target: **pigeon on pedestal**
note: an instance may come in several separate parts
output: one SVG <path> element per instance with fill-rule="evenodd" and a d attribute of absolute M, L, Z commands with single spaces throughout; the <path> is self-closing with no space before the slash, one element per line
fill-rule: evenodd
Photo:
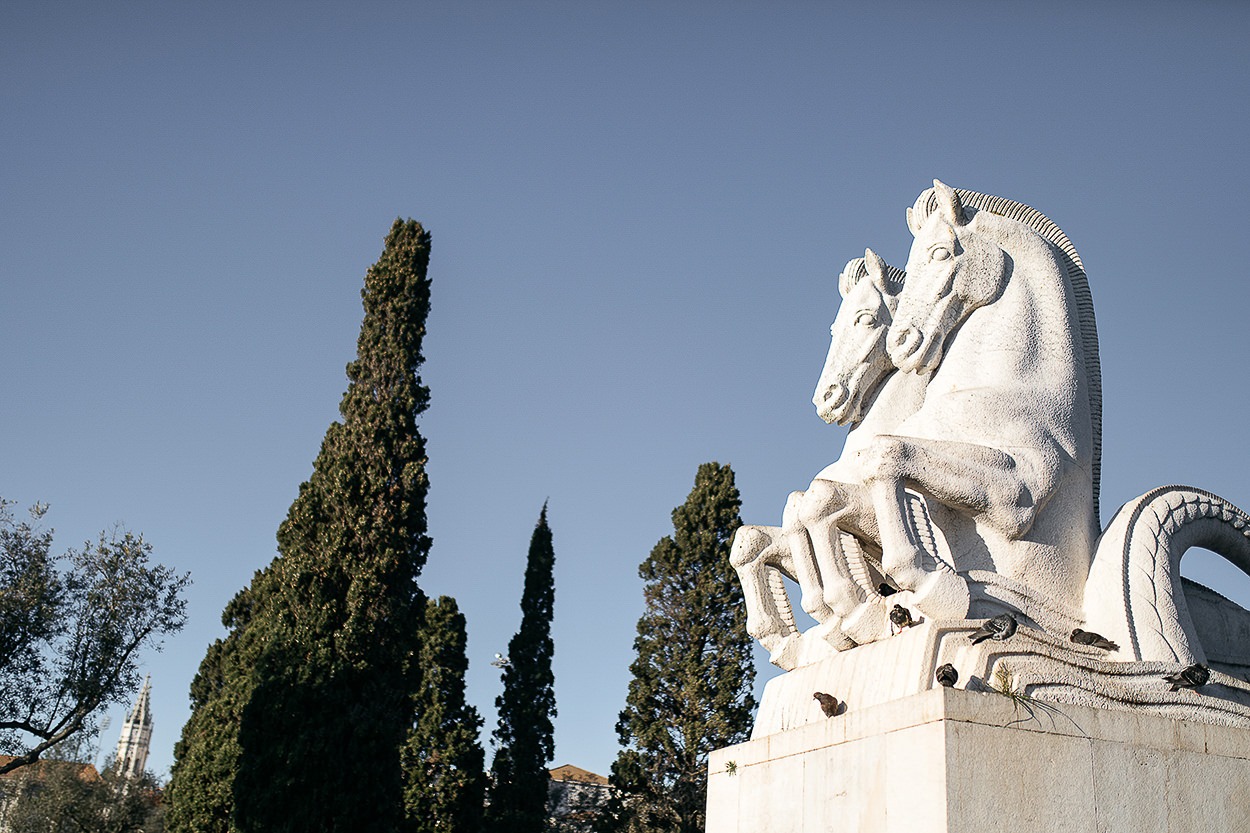
<path fill-rule="evenodd" d="M 992 639 L 996 641 L 1004 641 L 1015 634 L 1018 626 L 1017 620 L 1010 613 L 1006 613 L 988 620 L 976 631 L 969 636 L 972 643 L 977 644 L 987 639 Z"/>
<path fill-rule="evenodd" d="M 820 704 L 822 710 L 826 717 L 833 717 L 840 713 L 845 704 L 840 703 L 836 698 L 829 694 L 822 692 L 815 692 L 813 696 Z"/>
<path fill-rule="evenodd" d="M 1193 690 L 1204 685 L 1208 682 L 1210 675 L 1209 669 L 1205 666 L 1200 664 L 1193 664 L 1178 672 L 1163 677 L 1164 681 L 1171 683 L 1170 691 L 1177 692 L 1181 687 Z"/>
<path fill-rule="evenodd" d="M 916 623 L 910 612 L 900 604 L 895 604 L 889 614 L 889 618 L 892 624 L 900 630 L 899 631 Z"/>
<path fill-rule="evenodd" d="M 947 663 L 937 668 L 935 676 L 937 682 L 944 687 L 953 687 L 959 678 L 958 672 L 952 664 Z"/>
<path fill-rule="evenodd" d="M 1109 651 L 1118 651 L 1119 647 L 1117 643 L 1109 640 L 1099 634 L 1078 629 L 1073 630 L 1069 640 L 1078 644 L 1085 645 Z"/>

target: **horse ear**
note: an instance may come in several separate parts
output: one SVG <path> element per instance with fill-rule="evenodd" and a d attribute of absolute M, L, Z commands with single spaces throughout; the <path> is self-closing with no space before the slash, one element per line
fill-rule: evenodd
<path fill-rule="evenodd" d="M 908 207 L 906 210 L 906 214 L 907 224 L 913 236 L 917 235 L 919 232 L 919 226 L 915 219 L 915 214 L 912 207 Z"/>
<path fill-rule="evenodd" d="M 892 295 L 896 294 L 891 284 L 888 267 L 882 258 L 869 248 L 866 248 L 863 260 L 867 275 L 880 292 L 884 295 Z"/>
<path fill-rule="evenodd" d="M 938 209 L 949 223 L 954 226 L 965 225 L 968 221 L 958 194 L 951 188 L 935 178 L 934 183 L 934 193 L 937 198 Z"/>
<path fill-rule="evenodd" d="M 852 289 L 867 272 L 863 258 L 855 258 L 848 261 L 840 275 L 838 283 L 840 295 L 845 299 Z"/>

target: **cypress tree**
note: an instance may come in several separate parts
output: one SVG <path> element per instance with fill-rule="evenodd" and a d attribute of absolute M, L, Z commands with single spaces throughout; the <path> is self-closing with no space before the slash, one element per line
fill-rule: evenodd
<path fill-rule="evenodd" d="M 636 652 L 626 703 L 616 727 L 622 749 L 612 768 L 613 799 L 609 805 L 605 829 L 655 833 L 695 833 L 704 829 L 707 755 L 711 750 L 747 739 L 755 703 L 752 692 L 755 673 L 742 591 L 728 559 L 733 537 L 740 524 L 740 498 L 731 468 L 714 462 L 700 465 L 693 488 L 684 504 L 672 512 L 674 535 L 662 538 L 638 569 L 644 584 L 645 610 L 637 625 Z"/>
<path fill-rule="evenodd" d="M 551 634 L 554 600 L 554 552 L 545 503 L 530 543 L 521 604 L 522 618 L 519 630 L 509 643 L 508 661 L 503 673 L 503 691 L 496 701 L 499 724 L 492 737 L 496 750 L 491 772 L 490 800 L 486 814 L 486 829 L 492 833 L 537 833 L 545 827 L 549 773 L 547 767 L 554 755 L 553 720 L 557 715 L 552 667 L 553 645 Z"/>
<path fill-rule="evenodd" d="M 191 714 L 175 747 L 171 779 L 163 795 L 168 830 L 189 833 L 234 833 L 233 778 L 239 764 L 238 723 L 243 703 L 250 692 L 250 667 L 258 652 L 256 642 L 261 633 L 248 628 L 256 597 L 264 592 L 267 574 L 258 570 L 250 587 L 242 589 L 227 605 L 222 616 L 223 625 L 228 629 L 227 636 L 211 644 L 191 684 Z"/>
<path fill-rule="evenodd" d="M 416 833 L 478 833 L 481 825 L 485 787 L 484 754 L 477 736 L 483 722 L 476 710 L 465 702 L 465 675 L 467 668 L 465 619 L 453 598 L 445 596 L 427 603 L 420 654 L 421 684 L 414 699 L 417 721 L 409 734 L 404 753 L 405 801 L 410 830 Z"/>
<path fill-rule="evenodd" d="M 362 295 L 365 310 L 355 360 L 347 366 L 348 388 L 340 406 L 341 420 L 328 428 L 309 480 L 303 484 L 278 533 L 278 556 L 238 600 L 248 609 L 222 643 L 212 648 L 200 672 L 201 694 L 183 737 L 171 787 L 171 826 L 176 830 L 200 830 L 196 818 L 215 819 L 221 831 L 336 831 L 401 828 L 404 816 L 400 754 L 412 721 L 412 699 L 419 677 L 415 661 L 425 601 L 415 583 L 430 550 L 425 515 L 427 487 L 425 443 L 415 418 L 427 408 L 430 394 L 418 375 L 430 299 L 428 276 L 429 235 L 416 221 L 395 220 L 378 262 L 368 270 Z"/>

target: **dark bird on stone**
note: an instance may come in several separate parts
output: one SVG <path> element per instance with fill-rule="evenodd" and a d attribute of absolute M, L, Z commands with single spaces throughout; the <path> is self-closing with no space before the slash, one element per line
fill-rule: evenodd
<path fill-rule="evenodd" d="M 976 631 L 968 636 L 972 643 L 977 644 L 987 639 L 992 639 L 996 641 L 1004 641 L 1015 634 L 1018 626 L 1017 620 L 1009 612 L 988 620 Z"/>
<path fill-rule="evenodd" d="M 1119 645 L 1097 633 L 1086 631 L 1079 629 L 1074 629 L 1070 637 L 1070 642 L 1093 647 L 1108 651 L 1119 651 Z"/>
<path fill-rule="evenodd" d="M 826 717 L 832 717 L 839 714 L 845 704 L 840 703 L 834 696 L 823 692 L 815 692 L 813 696 L 820 704 L 822 710 Z"/>
<path fill-rule="evenodd" d="M 952 664 L 947 663 L 937 668 L 935 676 L 938 683 L 945 688 L 953 687 L 959 678 L 958 672 Z"/>
<path fill-rule="evenodd" d="M 1175 692 L 1181 688 L 1194 689 L 1204 685 L 1208 682 L 1210 674 L 1209 670 L 1206 666 L 1199 664 L 1192 664 L 1177 673 L 1163 676 L 1164 681 L 1171 683 L 1170 691 Z"/>
<path fill-rule="evenodd" d="M 901 630 L 914 624 L 914 620 L 910 612 L 900 604 L 895 604 L 889 614 L 890 622 Z"/>
<path fill-rule="evenodd" d="M 879 595 L 883 597 L 888 597 L 898 592 L 898 589 L 884 582 L 879 584 L 878 591 Z"/>

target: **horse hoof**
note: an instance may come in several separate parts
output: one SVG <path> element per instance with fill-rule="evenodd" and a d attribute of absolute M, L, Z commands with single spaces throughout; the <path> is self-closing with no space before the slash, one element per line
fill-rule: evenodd
<path fill-rule="evenodd" d="M 770 653 L 769 659 L 772 664 L 786 671 L 790 671 L 800 666 L 799 657 L 803 637 L 797 633 L 792 633 L 771 646 L 765 645 Z"/>
<path fill-rule="evenodd" d="M 809 631 L 821 639 L 837 651 L 845 651 L 856 647 L 857 643 L 847 636 L 843 631 L 840 620 L 836 619 L 818 625 Z"/>
<path fill-rule="evenodd" d="M 930 619 L 966 619 L 968 614 L 970 603 L 970 593 L 966 580 L 949 569 L 929 573 L 920 583 L 912 595 L 912 604 Z"/>
<path fill-rule="evenodd" d="M 842 627 L 842 632 L 857 644 L 865 644 L 886 638 L 891 635 L 887 608 L 879 603 L 865 602 L 857 607 L 850 615 L 843 620 Z"/>

